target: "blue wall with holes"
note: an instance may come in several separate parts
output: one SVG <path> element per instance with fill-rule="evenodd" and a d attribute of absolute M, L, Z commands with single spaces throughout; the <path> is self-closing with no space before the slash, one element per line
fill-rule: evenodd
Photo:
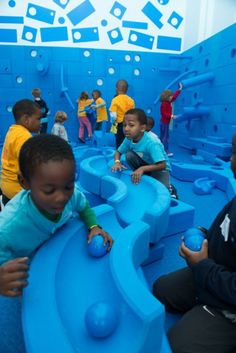
<path fill-rule="evenodd" d="M 236 24 L 181 54 L 155 53 L 112 50 L 32 46 L 0 46 L 0 123 L 0 141 L 3 141 L 8 128 L 13 122 L 11 110 L 16 101 L 23 98 L 31 98 L 31 91 L 33 87 L 41 87 L 42 95 L 50 108 L 50 128 L 53 122 L 53 115 L 58 110 L 64 110 L 70 115 L 66 125 L 71 141 L 76 140 L 78 125 L 76 114 L 76 101 L 81 91 L 86 90 L 90 92 L 96 88 L 100 89 L 108 107 L 115 92 L 115 84 L 118 79 L 123 78 L 129 82 L 129 94 L 136 100 L 136 106 L 142 108 L 156 119 L 156 131 L 158 131 L 159 119 L 159 107 L 158 96 L 164 88 L 170 85 L 173 90 L 177 88 L 178 76 L 182 80 L 208 73 L 213 73 L 214 80 L 185 88 L 176 102 L 174 109 L 176 114 L 180 115 L 189 108 L 199 109 L 204 108 L 209 109 L 207 114 L 185 116 L 183 120 L 176 120 L 172 134 L 172 141 L 181 144 L 189 145 L 189 138 L 203 138 L 214 137 L 220 141 L 230 142 L 232 135 L 236 130 L 236 102 L 235 98 L 236 86 Z"/>

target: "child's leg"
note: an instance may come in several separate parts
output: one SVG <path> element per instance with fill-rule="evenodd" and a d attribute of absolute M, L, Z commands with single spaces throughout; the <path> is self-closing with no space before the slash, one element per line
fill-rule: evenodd
<path fill-rule="evenodd" d="M 128 151 L 125 156 L 126 157 L 126 161 L 128 165 L 129 165 L 132 170 L 135 170 L 142 166 L 144 166 L 148 164 L 142 160 L 141 157 L 138 156 L 138 154 L 132 151 Z"/>
<path fill-rule="evenodd" d="M 167 187 L 168 191 L 170 187 L 170 181 L 169 172 L 166 170 L 163 170 L 159 171 L 154 171 L 149 173 L 151 174 L 148 174 L 160 182 Z"/>
<path fill-rule="evenodd" d="M 83 119 L 83 122 L 87 129 L 88 133 L 88 137 L 91 137 L 92 135 L 92 129 L 91 124 L 88 118 L 89 117 L 87 117 Z"/>
<path fill-rule="evenodd" d="M 123 128 L 123 123 L 118 123 L 117 128 L 117 133 L 115 134 L 116 142 L 116 149 L 118 149 L 118 148 L 122 143 L 125 137 L 124 135 Z"/>
<path fill-rule="evenodd" d="M 162 143 L 163 143 L 165 151 L 168 152 L 168 149 L 169 145 L 168 147 L 169 137 L 169 125 L 167 124 L 165 124 L 161 122 L 160 125 L 160 138 Z"/>
<path fill-rule="evenodd" d="M 196 294 L 192 271 L 190 268 L 185 268 L 166 275 L 162 276 L 155 281 L 153 287 L 153 293 L 156 298 L 163 303 L 168 311 L 175 312 L 184 313 L 189 310 L 193 308 L 196 304 Z"/>
<path fill-rule="evenodd" d="M 205 305 L 197 305 L 189 311 L 172 327 L 168 333 L 169 342 L 173 353 L 181 353 L 185 352 L 192 353 L 231 353 L 236 352 L 236 344 L 235 325 L 223 316 L 220 312 L 213 308 Z"/>
<path fill-rule="evenodd" d="M 84 137 L 84 124 L 83 122 L 84 118 L 79 118 L 79 139 L 82 139 L 83 141 Z"/>

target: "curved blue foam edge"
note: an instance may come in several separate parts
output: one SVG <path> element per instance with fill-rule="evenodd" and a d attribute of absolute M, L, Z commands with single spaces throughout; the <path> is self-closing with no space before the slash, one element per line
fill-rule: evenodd
<path fill-rule="evenodd" d="M 204 177 L 202 178 L 196 179 L 193 184 L 193 190 L 196 194 L 201 195 L 211 194 L 214 187 L 216 187 L 216 180 L 209 179 L 208 177 Z"/>
<path fill-rule="evenodd" d="M 137 320 L 140 321 L 144 329 L 143 335 L 135 338 L 140 344 L 141 349 L 136 351 L 145 353 L 150 352 L 161 352 L 161 347 L 164 335 L 164 320 L 165 318 L 163 305 L 158 301 L 154 297 L 147 289 L 138 276 L 137 271 L 138 266 L 143 262 L 148 255 L 149 251 L 149 238 L 148 229 L 144 222 L 137 222 L 140 233 L 136 232 L 135 236 L 131 237 L 130 234 L 130 228 L 125 229 L 123 235 L 116 240 L 116 245 L 111 254 L 111 270 L 118 287 L 125 299 L 133 309 L 137 316 Z M 146 245 L 144 249 L 144 244 Z"/>
<path fill-rule="evenodd" d="M 164 308 L 151 294 L 141 272 L 140 263 L 144 261 L 148 255 L 149 239 L 149 226 L 141 221 L 122 229 L 116 219 L 113 208 L 107 205 L 102 205 L 95 208 L 99 223 L 114 237 L 115 243 L 111 253 L 99 259 L 94 259 L 90 257 L 86 250 L 87 245 L 86 238 L 87 231 L 82 223 L 75 219 L 67 224 L 49 241 L 43 245 L 36 254 L 31 264 L 29 282 L 23 296 L 23 324 L 27 353 L 40 353 L 44 352 L 71 353 L 79 352 L 104 353 L 127 351 L 131 353 L 142 352 L 152 352 L 156 350 L 164 353 L 169 352 L 166 347 L 166 338 L 164 332 Z M 111 301 L 115 307 L 119 309 L 119 321 L 118 326 L 114 333 L 106 339 L 98 340 L 90 336 L 86 329 L 84 317 L 89 306 L 99 300 Z M 119 268 L 119 264 L 124 267 L 124 272 Z"/>
<path fill-rule="evenodd" d="M 74 148 L 73 147 L 73 151 L 76 163 L 76 169 L 77 175 L 79 178 L 80 170 L 80 163 L 85 159 L 94 156 L 103 154 L 102 153 L 101 149 L 84 146 L 79 146 Z"/>
<path fill-rule="evenodd" d="M 119 174 L 119 180 L 113 176 L 104 176 L 101 180 L 101 197 L 107 200 L 107 203 L 114 207 L 118 218 L 121 224 L 127 225 L 138 220 L 142 220 L 146 223 L 150 225 L 151 231 L 150 242 L 155 243 L 164 235 L 167 229 L 169 219 L 170 197 L 168 190 L 165 186 L 153 178 L 143 175 L 139 184 L 133 184 L 131 177 L 131 171 L 124 171 Z"/>

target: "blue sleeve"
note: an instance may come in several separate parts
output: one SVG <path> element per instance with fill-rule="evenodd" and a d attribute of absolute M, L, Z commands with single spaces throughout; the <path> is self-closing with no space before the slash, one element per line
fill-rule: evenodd
<path fill-rule="evenodd" d="M 123 154 L 130 150 L 130 142 L 126 137 L 120 146 L 119 145 L 118 152 L 122 154 Z"/>

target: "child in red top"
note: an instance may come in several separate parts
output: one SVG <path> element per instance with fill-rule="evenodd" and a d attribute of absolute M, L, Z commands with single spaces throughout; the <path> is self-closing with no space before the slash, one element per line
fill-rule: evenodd
<path fill-rule="evenodd" d="M 163 144 L 166 152 L 169 157 L 173 156 L 173 153 L 169 152 L 168 148 L 169 140 L 169 126 L 171 119 L 175 119 L 177 117 L 176 116 L 172 114 L 172 102 L 174 102 L 180 93 L 182 89 L 182 85 L 183 84 L 179 83 L 179 89 L 174 93 L 170 90 L 164 90 L 161 95 L 160 98 L 161 103 L 160 110 L 161 114 L 160 125 L 160 137 L 161 141 Z"/>

